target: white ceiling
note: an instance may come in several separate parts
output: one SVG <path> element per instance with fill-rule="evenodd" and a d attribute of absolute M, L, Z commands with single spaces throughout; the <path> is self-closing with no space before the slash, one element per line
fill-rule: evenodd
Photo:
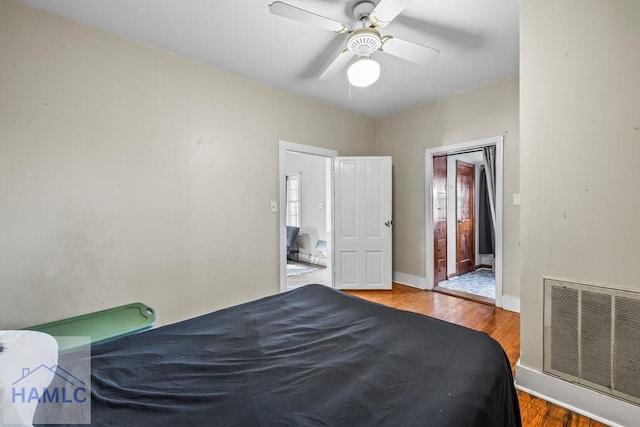
<path fill-rule="evenodd" d="M 344 47 L 347 37 L 270 14 L 268 6 L 273 0 L 18 0 L 95 27 L 218 67 L 225 70 L 377 118 L 448 95 L 516 74 L 518 70 L 519 0 L 415 0 L 390 24 L 379 32 L 383 35 L 389 34 L 441 50 L 438 59 L 429 66 L 420 66 L 380 52 L 374 54 L 382 69 L 379 81 L 367 88 L 350 88 L 346 76 L 346 69 L 336 77 L 325 81 L 318 80 L 317 76 Z M 290 4 L 350 25 L 353 29 L 360 26 L 351 15 L 352 6 L 359 0 L 284 0 Z"/>

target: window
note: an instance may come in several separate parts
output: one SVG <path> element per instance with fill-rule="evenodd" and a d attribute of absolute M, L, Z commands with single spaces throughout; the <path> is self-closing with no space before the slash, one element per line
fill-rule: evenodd
<path fill-rule="evenodd" d="M 286 225 L 289 226 L 301 227 L 301 202 L 300 204 L 301 196 L 301 172 L 291 174 L 287 174 L 286 179 Z"/>

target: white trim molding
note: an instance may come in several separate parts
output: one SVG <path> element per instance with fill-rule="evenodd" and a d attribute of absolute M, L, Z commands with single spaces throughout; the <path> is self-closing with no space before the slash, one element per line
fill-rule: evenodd
<path fill-rule="evenodd" d="M 509 295 L 503 295 L 503 302 L 502 300 L 503 305 L 503 309 L 518 313 L 520 313 L 520 298 L 518 297 L 513 296 Z"/>
<path fill-rule="evenodd" d="M 426 279 L 423 277 L 415 276 L 395 271 L 393 273 L 393 282 L 417 288 L 422 290 L 426 290 Z"/>
<path fill-rule="evenodd" d="M 611 397 L 590 389 L 571 383 L 522 365 L 519 360 L 516 366 L 515 384 L 517 389 L 568 409 L 610 426 L 628 426 L 637 425 L 640 418 L 640 406 L 636 405 Z"/>

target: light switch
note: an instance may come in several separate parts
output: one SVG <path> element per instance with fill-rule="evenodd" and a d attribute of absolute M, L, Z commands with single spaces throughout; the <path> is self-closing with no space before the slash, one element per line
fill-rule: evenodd
<path fill-rule="evenodd" d="M 272 213 L 276 213 L 278 210 L 278 206 L 276 201 L 271 201 L 270 204 L 270 210 Z"/>
<path fill-rule="evenodd" d="M 520 194 L 518 193 L 514 194 L 513 195 L 513 205 L 517 205 L 516 206 L 520 205 Z"/>

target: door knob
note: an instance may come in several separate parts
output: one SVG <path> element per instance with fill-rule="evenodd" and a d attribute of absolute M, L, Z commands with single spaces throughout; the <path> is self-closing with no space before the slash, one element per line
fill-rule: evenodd
<path fill-rule="evenodd" d="M 384 226 L 391 227 L 392 225 L 392 221 L 390 220 L 386 220 L 384 224 L 386 225 Z"/>

